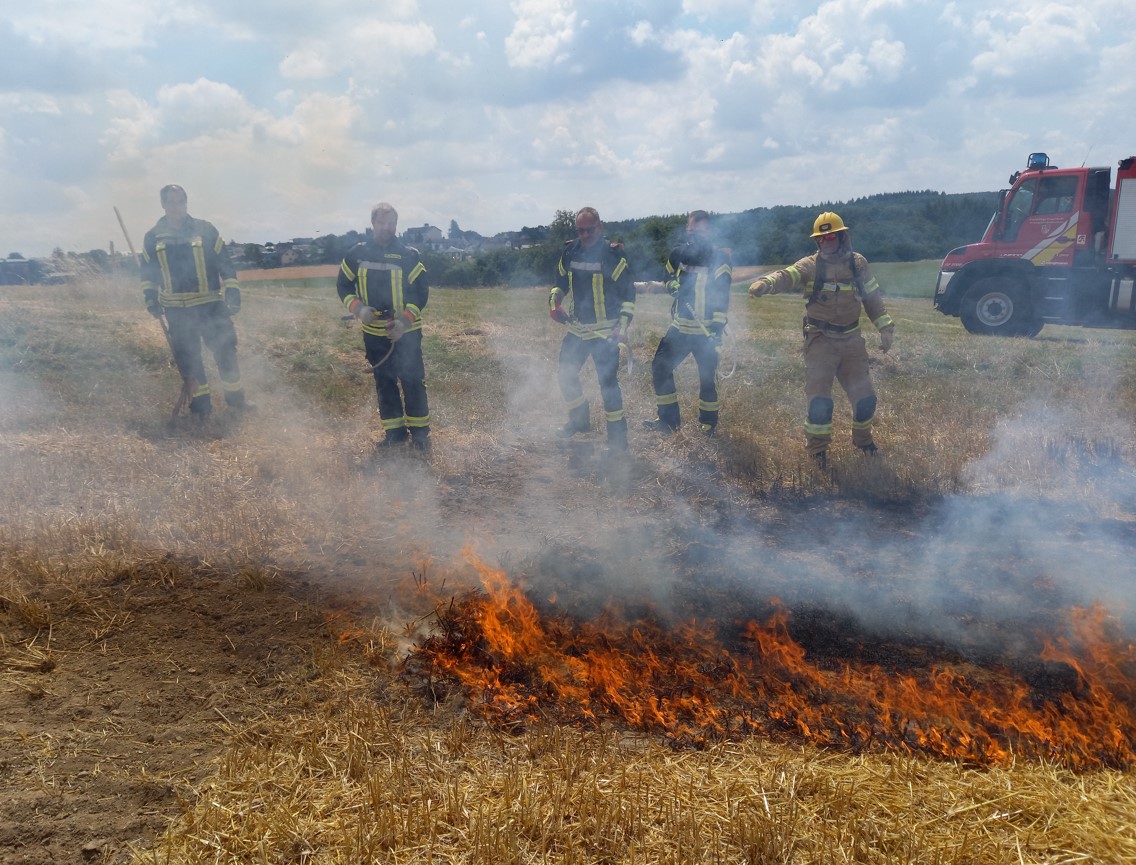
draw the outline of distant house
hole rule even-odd
[[[280,241],[275,246],[276,259],[281,266],[287,266],[295,264],[299,262],[301,258],[301,253],[294,243],[287,241]]]
[[[11,285],[30,284],[40,281],[41,268],[38,262],[19,257],[0,260],[0,285]]]
[[[445,236],[441,229],[425,223],[422,227],[407,229],[402,236],[403,242],[422,251],[440,251],[447,246]]]

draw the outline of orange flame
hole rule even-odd
[[[458,683],[475,711],[503,724],[550,716],[562,722],[594,723],[607,718],[687,744],[756,733],[852,751],[885,750],[922,753],[980,764],[1004,764],[1016,758],[1046,759],[1077,769],[1136,765],[1136,647],[1117,638],[1115,623],[1099,608],[1072,611],[1068,635],[1049,640],[1040,660],[1067,665],[1076,673],[1077,687],[1043,694],[1008,667],[979,667],[955,660],[942,660],[898,673],[856,658],[838,665],[815,663],[789,633],[790,612],[779,606],[765,623],[749,622],[734,630],[712,621],[689,621],[671,629],[651,620],[625,621],[614,608],[583,624],[541,614],[521,589],[502,572],[474,560],[485,592],[467,595],[439,614],[440,633],[419,646],[409,661]]]

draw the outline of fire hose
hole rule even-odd
[[[391,344],[387,351],[377,363],[370,365],[370,369],[373,371],[382,366],[389,358],[393,352],[395,345],[395,341],[391,340]]]
[[[736,372],[737,364],[737,352],[736,341],[727,327],[723,327],[723,333],[728,333],[730,338],[731,348],[731,359],[732,363],[730,371],[724,374],[720,372],[720,365],[715,374],[721,380],[729,379]],[[700,328],[706,337],[713,339],[713,335],[688,302],[684,302],[684,305]]]
[[[395,341],[391,339],[391,344],[387,351],[379,361],[373,365],[369,364],[368,367],[372,372],[382,366],[390,357],[393,352],[395,345]],[[340,317],[341,321],[347,322],[356,320],[356,316],[352,314],[348,314]]]
[[[174,365],[177,369],[182,380],[182,386],[177,400],[171,414],[171,420],[176,419],[191,401],[196,387],[196,380],[182,370],[166,320],[163,316],[157,316]],[[114,212],[136,266],[140,267],[140,261],[118,207],[114,206]]]

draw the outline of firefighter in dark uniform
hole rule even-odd
[[[201,349],[202,341],[210,349],[217,365],[227,407],[247,409],[237,356],[237,337],[231,317],[239,310],[241,299],[236,273],[222,239],[212,223],[190,217],[187,212],[187,194],[181,186],[171,184],[160,189],[160,200],[165,214],[144,237],[141,266],[142,290],[147,309],[156,318],[166,317],[175,363],[191,389],[189,407],[191,415],[201,420],[211,414],[211,390],[206,378]]]
[[[688,355],[693,354],[699,371],[699,425],[704,434],[713,435],[718,422],[720,407],[716,379],[722,344],[722,332],[726,325],[732,270],[729,252],[714,246],[711,240],[711,221],[707,211],[697,210],[689,214],[686,228],[687,240],[671,252],[667,262],[668,288],[674,297],[671,323],[657,349],[652,362],[652,375],[658,415],[656,420],[644,421],[644,427],[669,434],[680,427],[680,417],[674,371]]]
[[[627,332],[635,310],[635,290],[629,266],[620,244],[608,242],[602,233],[602,223],[595,208],[585,207],[576,214],[575,224],[578,237],[567,245],[559,260],[556,283],[549,294],[550,314],[554,321],[569,325],[560,349],[558,382],[569,413],[568,423],[556,432],[563,439],[591,429],[590,408],[581,384],[580,373],[589,356],[594,360],[606,416],[608,446],[614,450],[627,450],[627,428],[618,376],[621,343],[627,344]],[[571,299],[570,313],[562,305],[569,295]]]
[[[410,441],[411,446],[420,450],[430,450],[430,421],[422,347],[422,312],[427,303],[429,291],[426,270],[416,249],[402,244],[396,236],[398,214],[391,205],[384,202],[375,205],[371,213],[373,239],[355,245],[344,257],[337,280],[338,295],[345,306],[362,323],[366,357],[373,370],[381,422],[386,435],[378,447],[389,448]]]
[[[871,430],[878,400],[870,379],[868,355],[859,322],[863,310],[880,334],[880,350],[887,353],[893,344],[895,324],[885,307],[883,295],[866,259],[851,249],[849,229],[835,212],[824,212],[817,217],[811,237],[817,241],[818,252],[784,269],[763,276],[752,283],[748,292],[752,296],[798,290],[807,295],[803,327],[807,409],[805,429],[807,450],[820,466],[825,468],[833,427],[832,385],[834,378],[843,386],[852,407],[852,441],[864,454],[873,455],[878,451]]]

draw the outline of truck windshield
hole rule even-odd
[[[1037,179],[1032,179],[1023,183],[1015,190],[1011,192],[1006,204],[1006,215],[1004,226],[1003,240],[1010,242],[1016,240],[1023,221],[1030,215],[1037,188]]]

